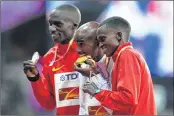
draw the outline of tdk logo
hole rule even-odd
[[[77,79],[79,74],[77,73],[70,73],[72,74],[67,74],[60,76],[60,81],[71,80]]]

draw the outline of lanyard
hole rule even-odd
[[[117,56],[116,61],[114,65],[116,64],[120,55],[125,49],[130,48],[134,48],[131,46],[127,46],[123,48],[119,51],[119,52]]]
[[[57,60],[56,59],[58,48],[60,46],[57,46],[55,51],[54,56],[49,66],[52,66],[54,62],[56,62],[57,61],[66,56],[73,42],[74,38],[72,39],[71,39],[68,45],[68,47],[64,55],[63,55]]]

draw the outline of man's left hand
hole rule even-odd
[[[94,82],[86,82],[83,87],[83,89],[82,89],[84,93],[88,93],[89,94],[92,96],[93,96],[99,92],[101,91],[96,85]]]

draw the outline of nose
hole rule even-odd
[[[82,50],[83,49],[81,49],[78,47],[77,46],[76,51],[79,55],[83,55],[84,54]]]
[[[81,50],[78,46],[76,49],[76,53],[77,51],[80,55],[81,51]]]
[[[53,25],[52,24],[49,28],[49,29],[51,33],[55,33],[56,31],[56,27]]]

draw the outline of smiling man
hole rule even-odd
[[[73,5],[61,5],[54,9],[51,13],[48,19],[49,23],[49,28],[52,38],[54,42],[54,46],[44,55],[43,60],[35,65],[34,62],[30,61],[24,61],[23,66],[24,64],[24,71],[28,79],[31,83],[35,97],[42,107],[43,107],[48,110],[52,110],[56,108],[56,114],[63,115],[67,115],[69,114],[74,115],[78,115],[79,111],[79,103],[77,99],[78,95],[78,91],[76,87],[64,87],[68,84],[65,83],[71,79],[75,79],[79,76],[75,73],[69,74],[65,74],[66,72],[70,72],[75,69],[74,68],[74,63],[79,56],[76,51],[76,45],[73,40],[73,36],[81,21],[81,14],[78,8]],[[39,69],[37,65],[39,65],[43,68]],[[70,93],[71,90],[74,90],[74,93]],[[66,93],[68,92],[69,94]],[[75,92],[75,97],[74,95]]]
[[[155,103],[153,85],[150,73],[147,65],[144,59],[140,53],[132,47],[132,43],[128,42],[130,34],[131,28],[129,23],[124,19],[120,17],[112,17],[105,20],[105,21],[101,23],[97,33],[97,38],[99,42],[99,46],[103,49],[103,51],[108,57],[112,57],[114,61],[114,65],[112,69],[111,81],[112,85],[112,90],[106,90],[100,89],[93,83],[87,83],[85,84],[86,92],[92,95],[104,106],[114,111],[113,114],[116,115],[122,114],[127,115],[156,115],[157,113]]]
[[[77,51],[80,55],[85,56],[90,56],[92,57],[86,60],[87,63],[93,63],[89,61],[91,61],[91,58],[98,64],[100,63],[100,67],[102,63],[103,69],[104,67],[105,69],[109,62],[108,59],[101,49],[99,48],[99,44],[96,37],[97,37],[97,30],[99,26],[100,25],[96,22],[93,21],[86,23],[79,27],[74,36],[74,40],[76,41],[77,45]],[[107,115],[112,114],[112,110],[102,106],[99,101],[94,98],[95,97],[91,98],[91,96],[87,93],[84,92],[86,91],[81,91],[84,89],[82,87],[82,90],[80,89],[80,110],[79,115]],[[97,86],[98,87],[105,90],[109,90],[111,89],[109,81],[109,79],[105,77],[95,69],[94,68],[96,67],[93,67],[93,70],[87,67],[77,66],[79,65],[75,63],[75,70],[76,70],[82,73],[88,73],[89,75],[84,75],[82,76],[80,81],[82,86],[83,87],[84,83],[89,81],[95,83]],[[94,75],[90,77],[90,72],[90,71],[94,71],[91,74],[95,74]],[[105,72],[108,73],[106,69],[105,70]]]

